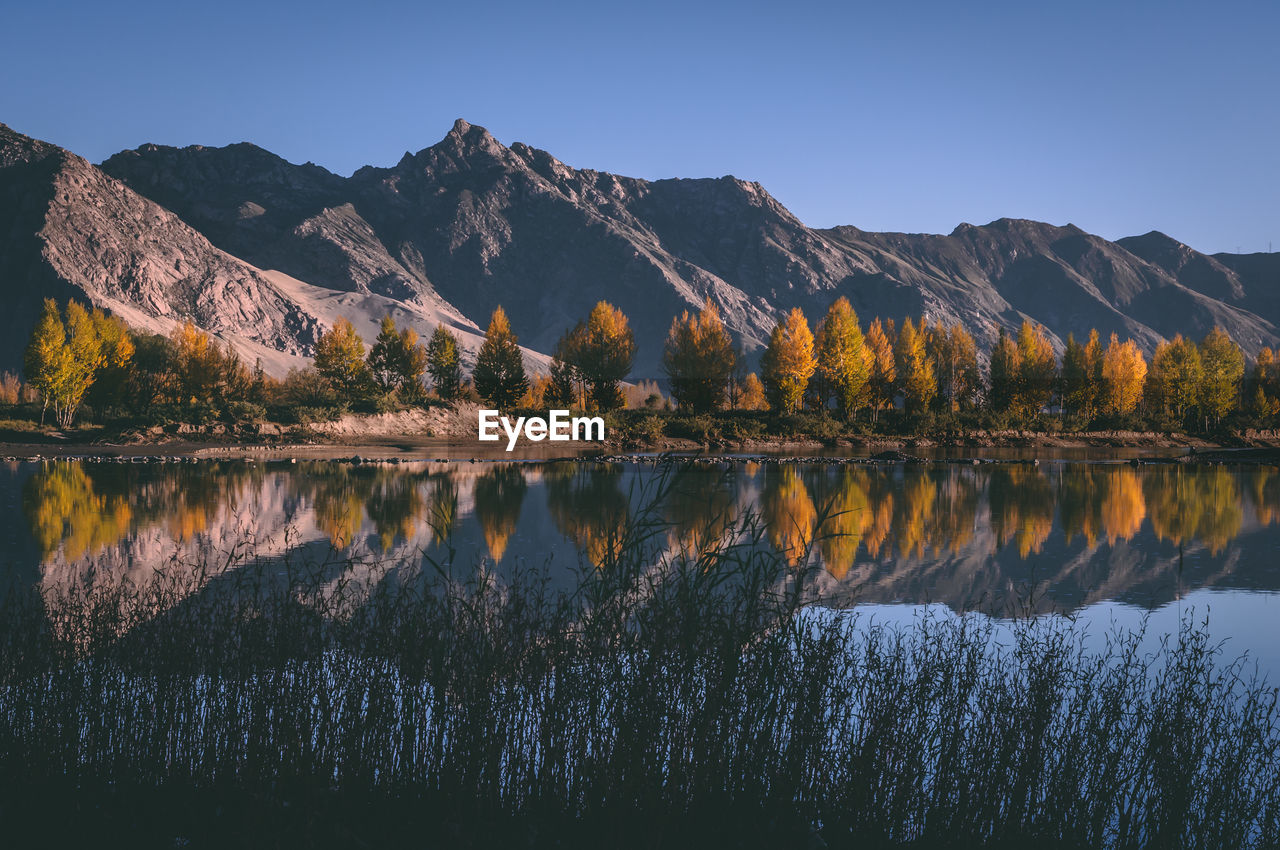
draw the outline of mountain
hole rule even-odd
[[[97,169],[59,148],[5,131],[0,186],[0,259],[6,283],[38,296],[80,293],[141,323],[187,316],[242,346],[285,352],[273,364],[278,372],[309,351],[317,332],[341,314],[353,319],[368,339],[384,311],[428,333],[438,320],[457,330],[470,357],[493,308],[504,305],[535,369],[543,368],[557,338],[603,297],[628,313],[638,338],[635,377],[660,376],[661,346],[673,316],[711,297],[747,351],[759,351],[779,315],[799,305],[815,322],[837,296],[847,295],[863,318],[915,316],[965,324],[985,345],[1026,318],[1043,323],[1059,346],[1069,332],[1132,335],[1147,351],[1175,332],[1197,337],[1220,324],[1250,353],[1280,343],[1280,264],[1270,255],[1204,255],[1158,232],[1112,242],[1071,226],[1003,218],[983,226],[961,225],[948,235],[872,233],[853,227],[809,229],[758,184],[731,177],[648,181],[570,167],[546,152],[518,143],[505,147],[483,128],[459,120],[441,141],[386,168],[367,166],[344,178],[311,163],[296,165],[251,144],[177,148],[151,144],[113,155]],[[74,172],[76,192],[61,192],[64,171]],[[30,319],[8,318],[20,339]]]
[[[190,319],[209,330],[238,337],[249,354],[255,350],[301,355],[314,343],[318,326],[257,269],[213,246],[205,237],[168,210],[138,194],[79,157],[54,146],[27,138],[0,124],[0,281],[7,309],[1,318],[0,365],[16,368],[43,297],[79,297],[124,317],[133,325],[165,333],[177,322]]]

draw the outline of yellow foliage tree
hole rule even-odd
[[[989,367],[989,384],[988,405],[991,410],[998,412],[1014,409],[1018,396],[1018,390],[1021,362],[1018,347],[1002,326],[999,330],[997,341],[991,352]]]
[[[1056,378],[1056,361],[1052,347],[1042,326],[1024,320],[1017,336],[1019,367],[1015,405],[1023,419],[1031,419],[1037,416],[1050,402]]]
[[[953,412],[973,403],[979,391],[979,380],[976,346],[972,337],[959,322],[947,329],[940,321],[926,331],[926,348],[939,389],[938,395],[946,402],[946,407]]]
[[[800,408],[810,379],[818,365],[814,355],[814,338],[803,312],[798,308],[793,308],[787,316],[775,326],[768,346],[761,361],[763,383],[772,408],[781,413],[793,413]]]
[[[1101,403],[1104,412],[1114,415],[1126,415],[1132,412],[1142,398],[1147,374],[1147,364],[1142,353],[1132,339],[1120,344],[1117,334],[1113,333],[1103,357],[1102,370]]]
[[[735,363],[735,354],[730,337],[713,302],[708,298],[699,314],[695,317],[686,311],[673,320],[664,348],[663,367],[670,381],[672,394],[678,404],[697,413],[717,409],[723,405],[729,380]]]
[[[765,411],[769,408],[763,384],[757,374],[753,372],[747,375],[744,381],[738,404],[739,409],[749,411]]]
[[[865,345],[870,357],[870,370],[868,382],[869,401],[877,418],[880,409],[892,407],[897,372],[894,356],[894,329],[892,320],[883,324],[877,316],[870,325],[864,339]]]
[[[1203,382],[1204,372],[1198,348],[1179,334],[1169,341],[1160,343],[1154,353],[1146,389],[1149,406],[1171,413],[1181,420],[1192,406],[1197,405],[1200,388]]]
[[[575,365],[590,386],[591,397],[597,409],[606,410],[622,407],[624,400],[618,385],[630,374],[636,348],[634,334],[624,313],[607,301],[599,301],[587,319],[582,357]]]
[[[1236,406],[1240,384],[1244,371],[1244,358],[1241,350],[1221,327],[1215,326],[1202,341],[1199,347],[1204,374],[1200,395],[1204,416],[1220,419]]]
[[[936,376],[927,354],[924,336],[917,331],[911,319],[907,317],[902,324],[894,354],[899,387],[903,394],[905,406],[908,412],[917,413],[927,409],[937,392]]]
[[[339,316],[331,330],[324,332],[317,341],[315,349],[315,369],[340,393],[347,399],[367,397],[373,383],[366,362],[365,343],[349,320]]]
[[[847,419],[865,403],[871,374],[871,361],[856,314],[847,298],[841,297],[831,307],[819,327],[816,342],[816,355],[818,371],[835,396],[841,414]]]
[[[86,393],[107,361],[103,353],[103,341],[99,333],[99,325],[110,322],[101,313],[99,322],[79,302],[69,301],[65,309],[65,320],[59,316],[56,302],[47,298],[25,352],[24,369],[28,381],[40,391],[44,409],[52,408],[59,427],[69,427]],[[111,356],[125,359],[133,354],[131,345],[113,343]]]

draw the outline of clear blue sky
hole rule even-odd
[[[1280,249],[1280,2],[878,2],[560,2],[295,2],[0,2],[0,121],[96,160],[145,142],[218,145],[249,140],[296,162],[310,160],[346,175],[362,164],[387,165],[440,139],[458,116],[487,127],[504,143],[522,141],[550,151],[568,164],[648,178],[734,175],[759,181],[810,226],[853,224],[865,229],[948,232],[959,222],[983,223],[1004,215],[1070,223],[1111,238],[1159,229],[1205,251]]]

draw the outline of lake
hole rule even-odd
[[[345,587],[407,581],[425,569],[466,576],[486,564],[505,574],[523,565],[548,566],[557,583],[570,588],[581,571],[607,563],[626,523],[646,523],[654,559],[704,548],[733,535],[772,552],[803,574],[814,603],[892,618],[910,617],[923,604],[1010,618],[1043,613],[1073,615],[1104,625],[1136,625],[1149,614],[1154,633],[1168,633],[1187,610],[1209,615],[1211,631],[1233,654],[1247,650],[1268,670],[1280,670],[1276,624],[1280,612],[1280,470],[1272,466],[1063,460],[1043,462],[815,463],[742,458],[668,463],[641,457],[631,461],[345,463],[336,461],[110,462],[73,460],[10,463],[0,469],[5,573],[19,582],[54,590],[85,582],[145,581],[159,570],[189,569],[251,557],[328,563],[325,581]]]
[[[732,843],[741,846],[847,846],[871,836],[916,847],[959,836],[961,846],[1012,846],[1009,836],[1056,836],[1062,846],[1277,846],[1280,829],[1280,742],[1276,682],[1280,470],[1262,465],[1043,459],[891,461],[778,458],[637,458],[510,462],[191,461],[167,460],[13,462],[0,468],[6,582],[0,595],[0,813],[19,844],[84,846],[113,825],[143,826],[160,847],[208,835],[212,844],[320,845],[354,830],[390,847],[431,835],[487,834],[490,846],[521,846],[538,833],[593,847],[604,835],[679,836],[681,845]],[[89,816],[64,817],[68,798]]]

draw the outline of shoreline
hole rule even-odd
[[[1269,435],[1267,440],[1217,441],[1183,435],[1112,431],[1063,434],[1033,432],[983,432],[949,438],[870,435],[827,442],[815,440],[752,440],[733,442],[700,443],[689,439],[665,438],[651,446],[613,440],[574,447],[523,444],[510,453],[492,443],[412,434],[366,439],[295,442],[193,440],[119,443],[102,441],[0,442],[0,460],[7,462],[36,462],[56,459],[127,462],[166,461],[341,461],[359,463],[550,461],[568,460],[622,461],[670,456],[679,458],[788,460],[815,463],[881,462],[1032,462],[1040,460],[1126,460],[1133,463],[1190,462],[1280,463],[1280,442]]]

